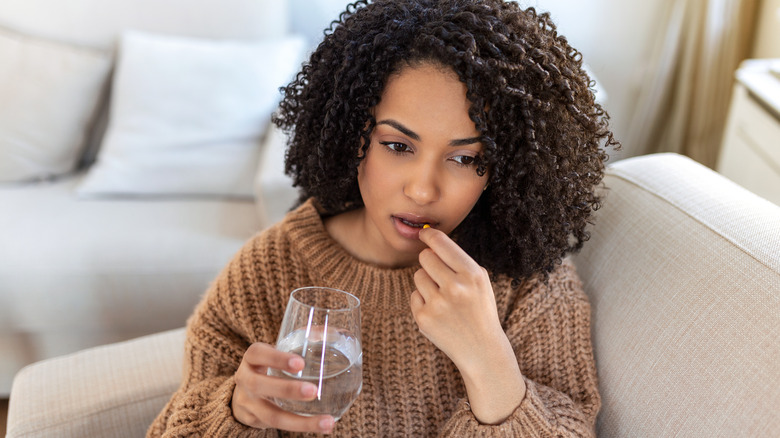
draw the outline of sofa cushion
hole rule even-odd
[[[0,29],[0,120],[0,182],[16,182],[49,178],[74,171],[86,143],[86,138],[99,105],[100,98],[111,68],[111,55],[106,52],[29,37],[6,29]]]
[[[273,124],[271,123],[263,141],[259,169],[256,175],[254,183],[255,203],[258,216],[263,223],[271,224],[280,221],[296,204],[298,197],[298,190],[294,187],[292,178],[284,173],[285,163],[285,155],[289,138],[284,132]]]
[[[300,67],[304,43],[301,38],[291,37],[257,41],[200,39],[135,32],[123,34],[116,74],[113,83],[108,128],[96,162],[78,191],[79,195],[158,195],[253,196],[253,182],[258,163],[261,139],[271,114],[281,97],[279,87],[286,85]]]
[[[15,206],[0,213],[0,229],[4,231],[0,254],[0,332],[4,335],[22,334],[36,343],[28,348],[35,353],[34,361],[94,345],[96,341],[109,342],[182,326],[211,282],[235,253],[261,227],[252,201],[187,200],[149,201],[79,200],[70,195],[81,179],[80,175],[50,184],[20,187],[0,191],[0,205]]]
[[[6,26],[28,34],[76,45],[95,48],[114,53],[122,30],[131,29],[195,37],[212,38],[253,39],[280,37],[288,34],[290,27],[290,7],[288,1],[222,0],[141,0],[67,0],[2,0],[0,4],[0,22]],[[103,99],[95,128],[90,134],[87,148],[82,159],[82,165],[90,165],[94,160],[104,133],[107,117],[107,102]]]
[[[622,160],[609,167],[603,208],[597,212],[591,239],[575,260],[593,307],[593,339],[603,405],[598,420],[599,437],[643,436],[675,436],[698,437],[723,436],[776,436],[780,423],[780,321],[780,208],[686,158],[671,153]]]

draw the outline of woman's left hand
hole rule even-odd
[[[411,309],[420,330],[427,338],[450,358],[458,368],[464,380],[472,409],[477,419],[484,423],[494,423],[502,421],[518,406],[525,393],[525,386],[513,349],[500,323],[494,294],[488,273],[442,231],[427,227],[420,232],[420,240],[429,246],[419,254],[421,269],[416,272],[414,278],[417,289],[411,296]]]

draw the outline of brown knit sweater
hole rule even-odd
[[[257,341],[274,344],[290,292],[295,288],[309,285],[327,286],[349,291],[360,298],[362,307],[363,387],[361,395],[337,424],[332,435],[348,437],[593,436],[596,415],[600,405],[590,334],[590,307],[573,266],[566,262],[552,273],[547,285],[534,281],[517,284],[505,279],[493,283],[500,319],[513,346],[527,385],[527,395],[513,414],[501,425],[481,425],[470,411],[463,382],[454,364],[419,332],[410,309],[409,296],[414,289],[413,274],[419,267],[389,269],[367,264],[352,257],[329,236],[311,200],[289,214],[283,221],[252,238],[237,254],[212,285],[188,323],[182,385],[150,427],[147,436],[262,437],[302,435],[272,430],[251,429],[234,420],[231,409],[234,375],[248,346]]]

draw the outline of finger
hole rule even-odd
[[[419,262],[422,268],[438,286],[444,285],[447,279],[455,275],[456,273],[452,268],[442,261],[438,254],[437,254],[430,248],[426,248],[418,255]]]
[[[426,304],[424,299],[418,290],[414,290],[410,296],[410,306],[413,314],[416,314],[418,310],[422,308]]]
[[[455,272],[459,272],[465,269],[474,268],[477,264],[469,255],[448,236],[440,230],[428,227],[420,231],[419,238],[423,242],[439,256],[441,260]]]
[[[308,417],[299,415],[283,410],[273,403],[267,400],[259,400],[255,415],[267,427],[294,432],[330,433],[334,427],[335,421],[333,417],[325,415]]]
[[[265,368],[269,367],[294,373],[302,370],[305,364],[302,358],[298,355],[279,351],[275,347],[265,343],[258,342],[252,344],[246,351],[244,355],[244,360],[254,368]]]
[[[422,300],[422,304],[429,302],[434,294],[438,292],[439,286],[424,269],[419,269],[414,275],[414,281],[417,288],[417,292]]]
[[[255,373],[238,373],[236,376],[236,384],[240,386],[255,398],[282,398],[292,400],[300,400],[305,401],[315,399],[317,392],[317,387],[312,383],[299,380],[289,379]]]

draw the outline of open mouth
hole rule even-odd
[[[398,218],[402,223],[406,225],[414,228],[418,228],[422,229],[426,224],[430,226],[431,225],[427,222],[413,222],[402,218]]]
[[[436,223],[428,217],[412,215],[413,214],[402,214],[404,215],[392,216],[395,228],[400,235],[406,238],[418,241],[421,230],[426,226],[434,226]]]

